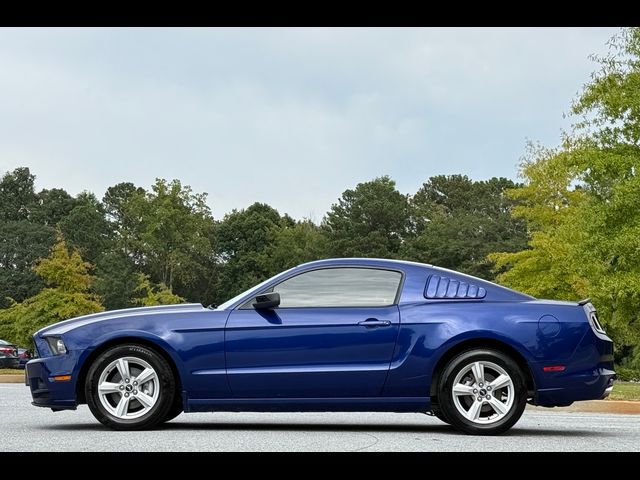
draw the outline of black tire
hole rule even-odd
[[[434,404],[433,403],[431,412],[432,411],[433,415],[441,421],[447,424],[450,424],[450,421],[445,417],[443,412],[440,408],[438,404]]]
[[[173,404],[169,410],[163,422],[168,422],[174,419],[180,415],[183,411],[183,406],[182,401],[178,392],[176,392],[175,399]]]
[[[172,371],[166,360],[160,355],[148,347],[134,344],[127,344],[113,347],[101,354],[93,363],[89,369],[85,385],[85,394],[89,408],[96,419],[106,426],[116,430],[140,430],[152,428],[166,420],[170,411],[175,404],[176,388],[176,382]],[[98,382],[101,374],[113,361],[125,357],[133,357],[147,362],[156,372],[160,388],[156,402],[147,413],[140,417],[133,419],[123,419],[113,415],[102,405],[98,393]]]
[[[520,418],[526,406],[527,392],[525,380],[519,366],[513,359],[501,352],[488,349],[477,349],[464,352],[453,358],[446,366],[440,378],[438,389],[438,407],[446,422],[450,424],[460,431],[468,434],[481,435],[495,435],[503,433],[510,429]],[[513,384],[513,403],[504,417],[493,423],[484,424],[471,421],[459,411],[454,402],[452,389],[456,376],[470,364],[479,361],[488,361],[504,369],[511,379]],[[490,415],[493,408],[489,407],[489,412],[484,415]]]

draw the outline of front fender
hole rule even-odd
[[[128,330],[120,330],[106,333],[92,340],[90,344],[81,352],[77,363],[76,374],[79,377],[85,374],[90,366],[86,362],[95,358],[98,351],[104,350],[106,346],[142,340],[143,343],[149,344],[163,350],[170,358],[176,367],[179,378],[180,384],[183,385],[184,373],[181,368],[181,359],[177,351],[162,337],[156,334],[145,331],[132,329]]]

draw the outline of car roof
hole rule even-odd
[[[348,257],[343,258],[331,258],[304,263],[298,266],[300,268],[304,267],[305,268],[319,266],[331,266],[348,265],[369,266],[376,267],[399,268],[408,266],[413,267],[430,268],[432,265],[416,262],[403,260],[390,259],[374,258]]]

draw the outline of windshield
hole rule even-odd
[[[269,282],[287,274],[292,271],[296,267],[293,267],[274,276],[241,293],[232,298],[228,300],[222,304],[216,307],[216,310],[224,310],[228,308],[239,300],[245,296],[249,296],[254,293],[256,293]]]

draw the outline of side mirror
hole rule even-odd
[[[275,292],[270,293],[262,294],[255,297],[255,301],[253,304],[254,309],[259,310],[271,309],[279,306],[280,302],[280,297],[279,293]]]

